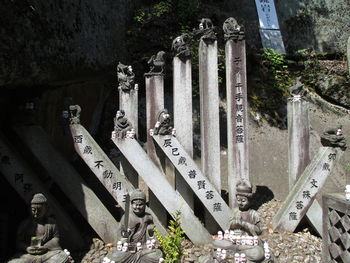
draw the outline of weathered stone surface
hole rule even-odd
[[[281,208],[275,216],[272,222],[272,226],[274,230],[280,231],[284,230],[285,231],[293,232],[298,225],[300,221],[306,213],[309,207],[313,201],[316,195],[325,182],[333,167],[344,152],[336,148],[325,147],[321,147],[311,162],[306,168],[299,179],[289,193]]]
[[[33,193],[43,193],[49,201],[50,205],[50,209],[54,214],[60,227],[61,239],[61,243],[64,248],[73,249],[78,249],[83,247],[83,239],[70,217],[49,192],[47,186],[42,183],[28,166],[25,161],[21,159],[20,155],[14,151],[12,147],[3,139],[3,135],[0,133],[0,155],[2,161],[0,167],[1,174],[4,175],[7,180],[16,191],[27,204],[30,203]],[[4,160],[8,160],[8,162],[4,162]]]
[[[82,125],[78,124],[74,124],[70,126],[73,139],[78,136],[82,136],[82,140],[81,143],[74,143],[75,150],[89,167],[108,191],[123,209],[125,209],[125,194],[129,193],[135,189],[131,183],[128,180],[125,175],[121,174],[120,172],[95,141]],[[167,233],[166,232],[165,228],[161,225],[158,219],[152,211],[147,210],[153,217],[154,222],[158,230],[163,234]],[[96,161],[102,161],[103,169],[98,168],[96,165]]]
[[[219,116],[219,102],[217,56],[217,41],[213,41],[213,43],[208,44],[202,39],[199,44],[199,76],[200,98],[201,148],[202,171],[208,178],[214,186],[220,193],[221,189],[221,181],[220,158],[220,139]]]
[[[176,137],[185,149],[189,156],[193,157],[193,132],[192,109],[192,75],[191,71],[192,67],[191,61],[188,57],[185,61],[177,56],[173,58],[173,92],[174,118],[174,126],[176,130]],[[175,174],[175,182],[176,188],[192,208],[194,207],[194,201],[192,192],[188,188],[181,175]]]
[[[350,76],[350,36],[349,36],[347,44],[347,56],[348,70]]]
[[[227,136],[228,168],[229,203],[231,208],[236,206],[236,188],[237,182],[241,179],[249,180],[249,163],[248,140],[248,113],[247,90],[246,61],[246,51],[244,38],[236,40],[228,40],[225,45],[226,65],[226,81],[227,103]]]
[[[176,138],[170,135],[166,136],[162,136],[154,135],[153,138],[171,161],[177,170],[210,213],[223,230],[229,229],[230,223],[230,219],[233,215],[232,211],[221,197],[220,193],[216,191],[215,187],[211,183],[206,176],[203,175],[195,163]]]
[[[0,58],[1,71],[0,76],[0,85],[11,84],[47,82],[62,77],[72,77],[87,71],[97,71],[109,68],[119,58],[124,58],[126,49],[124,44],[126,28],[126,21],[130,18],[133,7],[133,1],[99,1],[87,1],[81,2],[62,0],[64,1],[33,1],[29,2],[4,0],[1,4],[0,9],[2,20],[1,42],[0,53],[5,55]]]
[[[151,160],[135,139],[123,139],[125,140],[112,139],[112,140],[138,173],[143,179],[154,194],[161,202],[164,207],[170,214],[174,214],[178,209],[181,213],[181,227],[192,242],[196,244],[203,244],[211,242],[211,236],[194,214],[193,210],[188,205],[178,192],[174,190],[170,184],[166,179],[164,174]]]
[[[100,201],[98,198],[82,179],[74,169],[59,152],[57,152],[51,144],[50,139],[46,133],[39,126],[26,126],[24,127],[16,127],[15,130],[23,143],[23,144],[27,146],[36,159],[40,163],[47,173],[60,187],[65,194],[70,199],[77,209],[101,238],[108,243],[117,243],[116,228],[119,224]],[[104,168],[95,163],[100,169]],[[80,137],[75,140],[79,141]]]

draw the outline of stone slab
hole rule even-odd
[[[135,189],[133,185],[129,182],[125,175],[121,173],[113,163],[99,146],[94,139],[82,125],[78,124],[71,124],[70,128],[74,142],[76,140],[73,138],[81,138],[81,143],[74,143],[75,150],[99,180],[103,184],[105,188],[118,203],[124,211],[125,208],[125,201],[126,195]],[[166,229],[160,223],[154,212],[147,207],[147,210],[153,217],[154,222],[157,228],[162,234],[166,234]],[[96,164],[97,160],[98,162],[102,161],[103,169],[97,168]]]
[[[55,150],[50,141],[49,137],[41,127],[37,126],[27,126],[23,127],[18,127],[14,128],[22,142],[27,147],[50,176],[72,202],[78,210],[105,243],[115,243],[118,241],[117,236],[117,229],[119,224],[104,206],[75,170],[61,154]],[[80,138],[76,138],[78,141]]]
[[[322,241],[322,256],[323,262],[349,262],[350,258],[350,236],[349,232],[350,228],[350,201],[345,200],[345,193],[333,193],[331,194],[326,194],[322,196],[323,220],[323,231],[324,233]]]
[[[272,224],[274,230],[293,232],[296,228],[301,220],[308,210],[316,195],[322,187],[336,162],[344,152],[336,148],[326,147],[321,147],[311,162],[306,168],[299,179],[292,188],[283,204],[273,219]]]
[[[54,214],[60,229],[61,239],[61,245],[70,250],[82,249],[84,246],[83,238],[71,218],[59,204],[49,191],[51,185],[46,185],[36,176],[34,172],[23,159],[5,139],[3,135],[0,134],[0,159],[2,160],[0,164],[0,170],[1,172],[9,183],[16,191],[23,200],[29,205],[34,193],[43,193],[47,198],[49,203],[50,209]],[[4,161],[8,159],[8,162]]]
[[[170,214],[174,214],[178,209],[181,213],[181,226],[190,240],[195,244],[205,244],[211,242],[211,236],[194,214],[193,210],[188,205],[182,197],[170,184],[166,179],[164,174],[152,161],[136,140],[127,138],[125,139],[111,139],[143,179],[154,194],[161,202],[164,207]]]
[[[249,163],[248,140],[248,114],[246,70],[246,61],[245,40],[240,40],[236,41],[232,40],[228,40],[225,45],[226,75],[227,107],[227,137],[228,145],[227,149],[228,155],[228,177],[229,199],[230,207],[237,207],[236,200],[236,184],[241,179],[249,180]]]
[[[255,0],[257,10],[259,18],[259,27],[263,29],[280,29],[278,21],[278,19],[274,2],[274,0]]]
[[[192,157],[193,155],[193,132],[192,109],[192,75],[191,70],[192,68],[191,59],[186,59],[186,61],[182,61],[179,57],[173,57],[173,106],[174,104],[173,112],[174,126],[176,130],[176,136],[188,154]],[[180,174],[175,173],[175,182],[176,188],[181,194],[192,209],[194,204],[193,194]]]
[[[220,155],[220,138],[219,115],[219,102],[218,79],[218,68],[217,45],[217,41],[207,45],[202,39],[199,44],[199,76],[200,98],[200,113],[201,135],[201,151],[202,171],[214,186],[218,192],[221,192],[221,178]]]
[[[207,177],[204,176],[191,157],[185,150],[177,139],[177,138],[171,135],[164,136],[154,135],[153,138],[171,161],[177,170],[185,180],[187,183],[219,225],[224,230],[229,229],[230,223],[230,218],[233,217],[233,213],[221,196],[216,190]]]

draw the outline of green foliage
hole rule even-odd
[[[174,220],[170,220],[170,224],[168,228],[169,235],[163,236],[155,229],[155,234],[165,255],[165,262],[179,262],[183,254],[182,245],[181,247],[182,242],[185,238],[184,235],[184,231],[181,229],[180,224],[181,226],[180,218],[181,212],[177,210],[173,216]]]
[[[288,68],[285,58],[285,56],[276,51],[272,49],[263,49],[262,60],[262,66],[266,68],[264,69],[270,74],[274,81],[274,87],[282,92],[286,95],[291,84],[291,79],[289,75]]]
[[[145,7],[138,10],[136,15],[134,18],[135,21],[143,25],[149,22],[154,19],[162,16],[163,15],[167,14],[173,9],[172,0],[166,0],[164,1],[160,1],[160,2],[149,7]]]

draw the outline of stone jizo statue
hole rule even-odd
[[[111,260],[122,263],[158,263],[160,258],[162,258],[162,252],[155,247],[154,230],[153,232],[154,227],[153,218],[150,214],[146,212],[146,195],[139,189],[135,189],[130,195],[130,200],[131,210],[129,215],[123,215],[118,234],[122,237],[120,242],[116,249],[109,253],[107,257]],[[121,246],[122,242],[124,246]]]
[[[58,263],[71,262],[69,255],[61,249],[59,242],[59,232],[55,220],[48,215],[48,206],[46,197],[40,193],[36,193],[31,201],[31,217],[21,223],[18,229],[17,242],[17,246],[18,252],[12,260],[8,261],[8,263],[38,263],[36,262],[45,263],[43,262],[52,263]]]
[[[129,66],[123,64],[119,62],[118,66],[117,67],[117,72],[118,80],[119,84],[118,89],[123,91],[126,92],[127,92],[135,88],[135,84],[134,82],[135,78],[135,74],[133,73],[132,66],[129,65]]]
[[[233,217],[231,218],[229,231],[226,230],[223,236],[221,231],[220,237],[213,242],[214,249],[221,251],[223,250],[227,251],[225,257],[226,258],[230,258],[234,262],[236,254],[243,255],[247,263],[258,262],[265,262],[265,254],[262,242],[259,240],[258,236],[262,233],[259,216],[258,212],[250,208],[250,199],[252,195],[252,189],[249,182],[241,180],[237,184],[237,190],[236,195],[238,207],[234,209]],[[212,258],[206,263],[214,262]],[[214,254],[214,259],[217,257],[215,252]]]

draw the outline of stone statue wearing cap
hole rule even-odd
[[[255,210],[250,208],[250,199],[252,195],[252,188],[249,182],[241,180],[237,184],[236,197],[238,208],[233,209],[233,216],[230,221],[230,232],[235,236],[239,237],[246,236],[255,237],[259,236],[262,232],[260,224],[259,213]],[[213,242],[214,248],[218,248],[228,250],[229,254],[240,253],[244,253],[246,257],[247,263],[256,262],[264,262],[265,257],[263,245],[262,246],[261,241],[256,245],[253,246],[251,245],[234,242],[229,239],[225,239],[221,240],[216,240]]]
[[[122,237],[121,242],[128,245],[128,251],[114,250],[108,255],[108,258],[116,262],[127,263],[158,263],[160,258],[162,257],[162,252],[158,249],[154,248],[150,249],[146,248],[146,242],[154,238],[154,228],[153,217],[146,210],[146,194],[139,189],[135,189],[130,195],[130,200],[131,210],[129,213],[128,220],[125,220],[126,214],[121,218],[121,222],[119,230],[119,235]],[[128,225],[124,225],[126,221]]]
[[[46,197],[40,193],[36,193],[31,201],[31,217],[21,223],[18,229],[17,242],[17,248],[19,253],[11,260],[7,263],[35,263],[39,262],[56,263],[70,262],[69,256],[63,251],[59,244],[59,234],[55,220],[48,215],[48,206]]]

